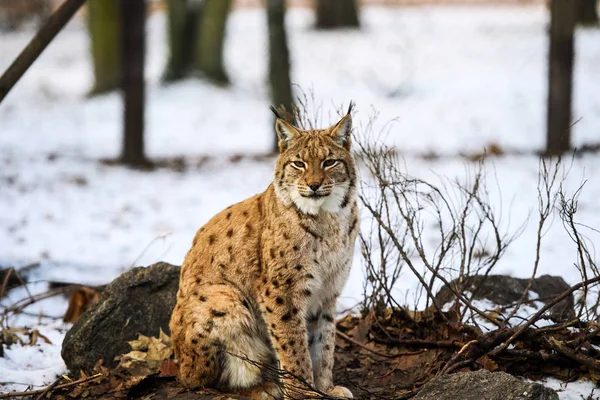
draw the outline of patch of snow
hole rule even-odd
[[[510,326],[517,326],[523,323],[537,312],[546,304],[540,301],[529,302],[522,304],[512,318],[507,321],[506,319],[514,310],[516,305],[511,307],[496,304],[487,299],[478,299],[470,301],[473,306],[483,312],[495,318],[503,320]],[[485,331],[489,331],[497,329],[496,325],[482,317],[474,311],[468,310],[467,318],[481,327]],[[537,327],[547,326],[553,324],[552,320],[542,318],[534,325]],[[442,306],[442,311],[447,311],[451,309],[453,302],[449,302]],[[467,299],[471,299],[472,293],[467,291],[463,293]],[[536,292],[531,291],[527,294],[531,300],[536,295],[531,295]],[[464,307],[464,303],[461,302],[461,307]]]
[[[32,346],[28,345],[14,344],[9,348],[4,346],[4,357],[0,357],[0,388],[4,391],[23,391],[29,386],[42,386],[50,384],[60,375],[68,371],[60,355],[62,341],[69,326],[60,322],[45,322],[36,327],[41,334],[47,337],[51,343],[47,344],[40,338],[36,344]]]
[[[548,387],[557,391],[560,400],[578,400],[597,399],[600,395],[600,391],[592,381],[583,379],[573,382],[566,383],[554,378],[545,378],[541,383]]]

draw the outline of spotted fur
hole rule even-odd
[[[356,200],[356,167],[350,150],[352,122],[350,113],[333,126],[322,130],[299,130],[281,119],[276,121],[280,152],[276,165],[273,183],[262,193],[230,207],[213,217],[196,235],[182,267],[177,302],[170,324],[175,353],[180,365],[180,382],[188,388],[213,387],[236,391],[257,399],[281,396],[277,388],[278,376],[272,376],[264,366],[273,366],[289,371],[322,391],[338,397],[353,397],[348,389],[333,384],[332,375],[335,341],[335,304],[349,273],[358,226],[358,216]],[[291,391],[282,396],[292,398]]]

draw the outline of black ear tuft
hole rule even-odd
[[[276,117],[277,118],[282,118],[279,113],[274,106],[273,107],[271,104],[270,109]]]
[[[354,106],[355,105],[353,101],[351,99],[348,109],[347,114],[351,114],[352,110]]]

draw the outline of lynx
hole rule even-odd
[[[349,389],[332,384],[335,341],[335,304],[350,271],[359,218],[356,200],[356,166],[350,149],[352,124],[351,109],[337,124],[322,130],[300,130],[278,117],[275,124],[279,150],[273,182],[265,191],[220,212],[198,231],[182,265],[177,302],[170,323],[175,354],[180,366],[179,379],[186,388],[211,387],[237,392],[255,399],[278,398],[303,398],[307,393],[305,389],[297,389],[300,381],[332,396],[353,398]],[[271,373],[274,369],[288,371],[284,375]]]

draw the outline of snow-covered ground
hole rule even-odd
[[[107,283],[132,265],[146,265],[159,260],[180,264],[196,230],[220,209],[265,189],[271,178],[274,158],[246,157],[234,162],[235,155],[262,155],[269,152],[273,137],[267,87],[266,17],[261,9],[238,9],[229,20],[225,59],[233,85],[228,88],[217,88],[195,79],[163,87],[159,82],[166,60],[165,17],[155,13],[148,22],[147,97],[147,150],[150,157],[184,156],[190,167],[182,173],[164,169],[147,173],[99,163],[119,154],[122,106],[118,94],[86,98],[92,79],[85,25],[79,17],[67,26],[0,106],[0,264],[43,262],[30,279]],[[547,10],[541,6],[437,7],[407,8],[365,8],[362,14],[362,31],[317,32],[311,29],[313,15],[306,9],[291,9],[288,20],[293,81],[315,97],[315,104],[322,105],[322,124],[334,122],[337,107],[352,99],[357,103],[356,126],[365,126],[375,109],[379,114],[375,131],[393,119],[385,140],[403,155],[408,173],[430,180],[440,175],[462,179],[470,168],[457,154],[477,152],[494,143],[512,154],[490,160],[487,173],[495,190],[491,200],[503,216],[503,229],[512,233],[531,215],[525,230],[504,256],[495,272],[528,278],[534,259],[536,221],[538,161],[533,152],[543,147],[545,135],[546,54]],[[600,142],[600,29],[577,31],[575,79],[573,145]],[[52,320],[23,315],[9,321],[13,326],[34,325],[53,342],[25,349],[15,344],[0,360],[0,381],[44,385],[66,370],[58,354],[66,326]],[[587,226],[600,228],[600,156],[588,153],[572,161],[566,185],[568,191],[587,181],[579,202],[579,220]],[[574,266],[575,250],[558,219],[545,234],[539,274],[561,275],[569,284],[580,281]],[[0,42],[0,71],[7,66],[32,36],[32,30],[2,35]],[[358,250],[351,278],[342,297],[340,310],[354,306],[362,296],[363,272]],[[61,316],[67,307],[65,299],[55,298],[30,307],[29,313]],[[417,280],[406,272],[396,290],[400,299],[410,299]],[[26,294],[20,288],[1,301],[5,306]],[[580,399],[576,390],[560,392],[563,399]],[[598,232],[585,231],[592,243],[598,243]],[[0,390],[25,389],[25,385],[9,384]],[[33,292],[44,291],[44,283],[31,286]],[[581,393],[590,393],[592,385],[585,382]],[[423,160],[423,153],[440,156]],[[363,228],[370,224],[363,212]]]

